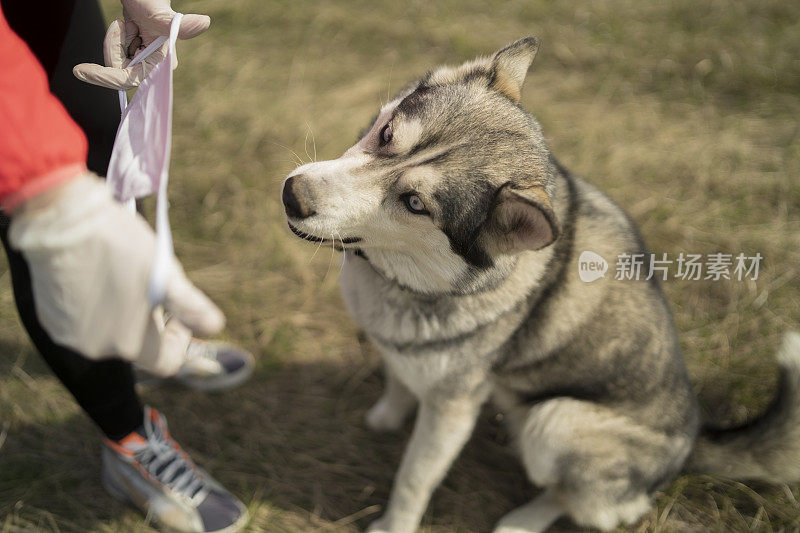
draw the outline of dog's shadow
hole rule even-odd
[[[381,393],[382,379],[378,369],[323,361],[305,364],[292,363],[266,368],[261,364],[250,381],[236,390],[210,394],[188,391],[172,385],[143,390],[142,400],[160,409],[168,418],[172,434],[191,454],[195,460],[256,511],[253,524],[258,531],[305,531],[319,528],[330,531],[359,531],[379,515],[388,497],[392,480],[412,427],[412,420],[398,433],[373,433],[363,423],[364,414]],[[98,432],[84,416],[77,414],[48,424],[16,425],[9,431],[0,458],[0,509],[18,501],[66,518],[75,525],[89,530],[127,510],[108,496],[98,482],[100,466]],[[423,524],[433,530],[487,531],[503,513],[529,499],[535,492],[526,480],[507,442],[508,436],[496,413],[487,407],[473,437],[442,486],[436,492]],[[49,372],[36,355],[25,360],[25,368],[35,379]],[[257,512],[265,503],[274,513]]]
[[[411,421],[397,434],[377,434],[364,427],[363,415],[381,393],[382,379],[374,366],[321,361],[311,363],[261,364],[250,382],[231,392],[206,394],[168,386],[144,391],[143,400],[161,410],[168,417],[172,433],[197,461],[250,506],[253,516],[252,531],[359,531],[378,516],[389,495],[392,480],[411,429]],[[16,500],[68,519],[77,529],[102,529],[105,522],[128,511],[105,493],[99,483],[99,445],[90,421],[80,414],[46,425],[14,426],[0,454],[0,511],[11,508]],[[423,522],[423,531],[487,532],[502,515],[537,494],[526,479],[500,417],[491,407],[486,407],[474,435],[433,498]],[[657,508],[634,529],[650,529],[660,512]],[[46,371],[35,358],[24,365],[35,375]],[[553,531],[575,531],[580,530],[562,518]],[[138,524],[135,513],[128,521]]]
[[[242,495],[250,494],[281,509],[306,514],[310,525],[336,521],[335,531],[359,531],[378,516],[388,497],[393,477],[412,428],[413,416],[401,431],[394,433],[374,433],[363,422],[364,414],[380,395],[383,379],[375,367],[346,365],[324,361],[312,364],[289,364],[273,370],[259,370],[249,384],[234,392],[209,396],[195,393],[181,394],[172,389],[154,391],[148,397],[157,405],[168,405],[175,396],[179,397],[182,420],[174,432],[231,489]],[[446,531],[488,531],[499,516],[534,495],[507,443],[508,437],[496,413],[487,407],[473,437],[444,483],[437,491],[424,521],[425,525],[447,524]],[[226,412],[225,418],[209,420],[207,413]]]

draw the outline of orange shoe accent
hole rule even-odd
[[[133,456],[133,452],[127,448],[127,445],[132,444],[145,444],[145,439],[135,431],[134,431],[122,439],[116,442],[107,438],[104,439],[106,444],[107,445],[116,452],[128,456]]]
[[[161,427],[161,430],[167,440],[172,440],[168,428],[158,423],[161,418],[160,413],[156,409],[150,408],[149,413],[151,421],[153,425],[157,425]]]

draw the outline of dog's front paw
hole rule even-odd
[[[392,406],[386,399],[382,398],[366,413],[365,420],[368,427],[375,431],[397,431],[402,427],[407,411]]]

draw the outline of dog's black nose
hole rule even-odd
[[[315,212],[304,194],[298,194],[298,183],[297,176],[291,176],[286,179],[283,188],[282,195],[282,199],[287,216],[291,218],[303,219],[315,214]]]

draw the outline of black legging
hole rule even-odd
[[[51,91],[59,98],[75,121],[82,127],[89,141],[88,168],[103,177],[106,173],[119,120],[119,105],[116,92],[78,81],[72,74],[72,66],[81,62],[103,63],[102,42],[105,32],[104,18],[96,0],[63,0],[44,7],[37,2],[13,0],[3,0],[0,4],[11,28],[25,41],[43,65],[50,79]],[[143,416],[142,408],[135,390],[135,381],[131,364],[119,359],[94,361],[53,342],[37,319],[28,266],[23,256],[10,247],[8,240],[8,219],[0,214],[0,235],[8,260],[16,305],[22,322],[33,343],[58,378],[75,398],[82,408],[108,438],[119,440],[142,424]],[[42,10],[48,11],[43,17]]]

